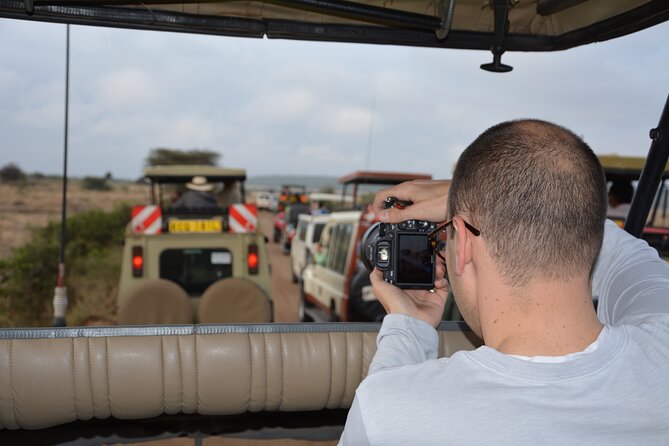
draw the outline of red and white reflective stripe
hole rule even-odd
[[[133,233],[152,234],[157,234],[161,232],[162,220],[162,214],[160,206],[151,205],[146,206],[134,206],[131,214],[132,218],[131,223]]]
[[[258,226],[257,208],[255,205],[235,204],[229,206],[229,232],[234,233],[243,233],[256,231]]]

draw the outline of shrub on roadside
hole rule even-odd
[[[118,280],[120,257],[124,228],[130,217],[130,205],[122,205],[110,212],[95,210],[70,217],[67,221],[66,274],[69,304],[68,323],[80,323],[86,316],[84,312],[88,307],[93,311],[101,311],[105,309],[111,313],[103,316],[113,316],[114,308],[109,302],[115,300],[115,288]],[[60,223],[52,222],[45,227],[36,230],[31,241],[15,250],[10,257],[0,262],[0,326],[49,326],[51,322],[53,296],[57,278],[61,227]]]
[[[20,167],[13,163],[10,163],[0,168],[0,180],[13,182],[25,180],[26,176],[24,172],[20,169]]]
[[[82,189],[87,190],[108,191],[112,189],[109,183],[107,178],[103,177],[94,177],[88,176],[83,178],[81,185]]]

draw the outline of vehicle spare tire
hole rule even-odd
[[[187,294],[179,285],[166,279],[148,279],[133,288],[125,302],[119,309],[118,320],[120,325],[184,324],[193,324],[193,314],[192,307]]]
[[[200,299],[198,313],[199,323],[260,323],[272,321],[272,310],[271,303],[266,293],[256,284],[249,280],[241,278],[227,278],[215,282],[207,288]]]
[[[375,299],[368,301],[363,301],[363,288],[371,285],[369,278],[369,274],[366,269],[362,268],[357,271],[351,282],[349,297],[349,320],[359,322],[380,322],[387,313],[379,301]]]

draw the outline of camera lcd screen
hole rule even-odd
[[[421,234],[403,234],[399,233],[397,237],[398,252],[397,279],[397,284],[420,284],[429,285],[434,282],[434,268],[432,260],[432,250],[428,242],[427,235]]]

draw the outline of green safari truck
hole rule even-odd
[[[209,166],[172,165],[147,167],[143,173],[150,190],[150,205],[133,207],[132,218],[126,227],[118,300],[119,323],[128,325],[151,324],[267,322],[272,321],[270,268],[266,252],[266,240],[259,228],[256,206],[245,203],[245,170]]]

